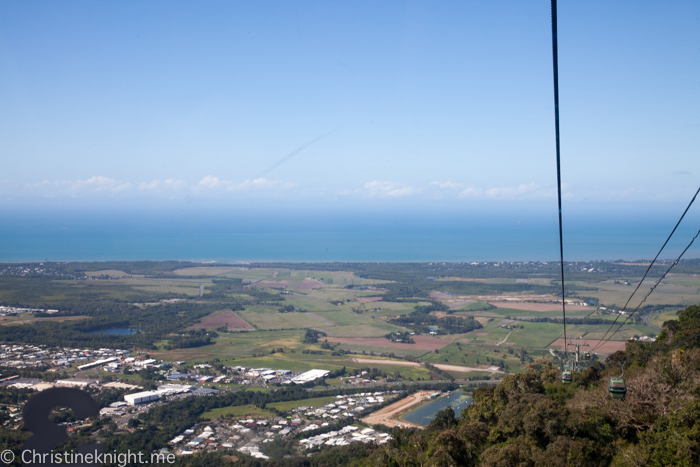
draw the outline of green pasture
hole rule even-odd
[[[321,289],[316,289],[312,291],[309,291],[308,296],[318,300],[321,300],[326,302],[342,300],[354,299],[355,295],[354,291],[347,289],[326,287]]]
[[[670,312],[658,314],[651,318],[651,321],[655,324],[660,327],[662,326],[664,322],[672,320],[676,320],[678,318],[677,311],[672,311],[674,312]]]
[[[503,360],[510,371],[514,371],[520,368],[524,368],[528,360],[522,363],[519,357],[520,349],[515,347],[512,354],[508,353],[508,348],[503,348],[483,345],[465,344],[460,344],[454,343],[440,349],[437,353],[432,351],[419,359],[429,363],[438,363],[451,364],[472,367],[477,367],[477,365],[493,365]],[[467,377],[474,376],[474,373],[454,373],[462,378]]]
[[[413,312],[415,308],[421,302],[389,302],[380,301],[376,302],[372,302],[363,304],[359,302],[353,303],[353,307],[362,309],[365,315],[372,315],[379,316],[390,315],[405,314]],[[376,311],[370,311],[374,309]]]
[[[271,418],[277,415],[273,412],[265,409],[261,409],[254,405],[246,405],[244,406],[232,406],[212,409],[202,414],[201,417],[204,420],[213,420],[221,418],[251,418],[255,419],[260,418]]]
[[[330,311],[328,312],[324,312],[318,313],[318,315],[340,326],[353,325],[359,325],[366,324],[374,327],[375,322],[369,317],[363,315],[359,315],[350,311]]]
[[[247,307],[243,310],[235,312],[242,318],[252,325],[261,330],[282,329],[297,329],[319,327],[319,322],[311,317],[299,312],[285,313],[279,313],[278,306],[256,305]]]
[[[285,301],[281,303],[284,305],[292,305],[298,308],[313,312],[326,311],[333,311],[343,309],[319,299],[314,299],[306,296],[294,295],[285,295]]]
[[[514,329],[507,342],[511,343],[514,347],[539,348],[544,348],[563,334],[563,325],[556,323],[535,323],[519,321],[513,324],[525,326],[521,329]]]
[[[670,305],[685,306],[696,304],[700,301],[698,295],[700,288],[698,283],[689,284],[685,284],[664,281],[649,297],[645,303],[649,305]],[[610,308],[621,308],[624,304],[636,286],[640,278],[634,278],[629,280],[631,285],[614,284],[612,280],[596,283],[585,284],[585,285],[598,288],[598,291],[586,291],[584,295],[595,297],[599,299],[601,305]],[[655,281],[653,280],[646,280],[637,293],[638,297],[643,297],[649,290]],[[679,282],[687,282],[689,281],[683,280]]]
[[[548,311],[542,312],[505,308],[498,308],[480,311],[479,310],[471,311],[463,311],[467,308],[463,308],[453,314],[457,315],[470,316],[497,317],[516,317],[520,318],[522,317],[543,318],[547,317],[556,318],[561,317],[562,313],[561,311]],[[578,317],[576,318],[586,317],[592,314],[596,310],[592,308],[589,310],[567,310],[567,317]]]
[[[404,328],[402,328],[375,320],[375,322],[368,324],[348,325],[332,327],[327,328],[326,330],[329,336],[342,337],[382,337],[390,332],[395,332]]]
[[[392,353],[398,356],[406,356],[419,357],[427,353],[428,350],[396,348],[398,349],[375,346],[363,346],[348,344],[340,344],[336,349],[345,350],[356,352],[360,355],[351,355],[354,357],[358,357],[362,358],[367,357],[371,357],[371,354],[379,355],[383,353]],[[362,352],[366,352],[366,355],[362,355]]]
[[[313,408],[321,407],[337,400],[336,396],[327,396],[325,397],[321,397],[304,399],[293,401],[276,402],[267,404],[268,407],[274,408],[282,412],[286,412],[303,406]]]

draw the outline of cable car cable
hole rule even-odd
[[[681,222],[692,205],[700,192],[700,187],[699,187],[673,229],[660,249],[648,267],[639,283],[628,299],[621,311],[625,311],[631,300],[642,284],[661,253],[664,249],[677,229]],[[591,353],[601,346],[604,341],[607,342],[605,339],[616,323],[621,315],[618,315],[597,345],[591,349]]]
[[[559,117],[559,96],[558,73],[558,47],[557,24],[557,4],[556,0],[551,0],[552,49],[553,61],[554,108],[555,112],[555,131],[556,153],[557,179],[558,208],[559,230],[560,263],[561,269],[561,283],[562,305],[564,340],[564,356],[566,361],[568,348],[566,330],[565,292],[564,271],[563,237],[562,220],[561,172],[560,167],[560,140]]]
[[[696,239],[700,236],[700,229],[696,234],[689,243],[679,256],[663,274],[651,288],[642,300],[637,306],[624,321],[618,327],[610,336],[605,342],[609,341],[632,317],[646,300],[649,296],[656,288],[662,281],[671,270],[674,267],[678,264],[682,257],[692,245]]]

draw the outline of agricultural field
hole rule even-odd
[[[433,272],[423,265],[377,264],[378,273],[373,276],[371,265],[330,271],[281,264],[252,266],[191,264],[168,269],[158,263],[133,266],[124,263],[100,266],[92,265],[81,279],[41,279],[0,277],[0,304],[25,303],[29,306],[47,305],[70,312],[53,317],[40,317],[30,314],[0,317],[0,329],[9,325],[28,326],[52,321],[65,328],[65,335],[81,334],[79,324],[95,319],[101,326],[128,316],[128,326],[166,324],[177,318],[184,324],[153,335],[141,334],[142,341],[150,345],[148,354],[165,361],[184,360],[191,364],[216,362],[228,366],[238,365],[304,371],[316,368],[330,370],[375,367],[387,372],[398,372],[405,378],[430,379],[425,367],[407,365],[355,361],[359,358],[375,359],[392,354],[434,364],[463,366],[483,370],[483,376],[492,374],[486,368],[498,364],[514,372],[536,357],[552,358],[549,350],[559,348],[563,332],[554,270],[548,277],[504,276],[503,269],[493,268],[494,278],[479,270],[480,277],[462,277],[453,273],[432,281]],[[640,278],[638,268],[629,274],[593,276],[583,274],[568,282],[574,290],[573,299],[590,305],[567,305],[567,336],[592,342],[602,338],[617,315],[608,311],[622,306]],[[620,348],[629,337],[655,335],[663,322],[676,317],[675,310],[700,302],[700,275],[692,273],[671,274],[646,302],[653,307],[645,320],[632,320],[613,335],[609,348]],[[393,319],[416,312],[430,315],[437,335],[427,335],[428,327],[412,337],[416,343],[393,343],[384,337],[393,332],[411,333],[413,329],[392,324]],[[208,346],[172,348],[178,334],[197,331],[211,333]],[[442,319],[473,318],[482,326],[467,333],[446,334],[441,324]],[[96,312],[107,302],[121,304],[118,312]],[[322,332],[317,342],[304,342],[307,329]],[[640,290],[648,289],[654,282],[648,279]],[[583,317],[597,324],[580,324]],[[291,306],[299,311],[279,312]],[[139,315],[149,316],[140,325]],[[458,380],[467,374],[454,372]],[[337,378],[329,384],[344,384]]]
[[[223,311],[219,312],[216,312],[201,319],[199,323],[190,326],[190,329],[195,329],[218,328],[224,326],[230,330],[254,330],[255,328],[241,318],[234,311]]]

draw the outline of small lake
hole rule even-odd
[[[141,331],[140,329],[132,328],[109,328],[107,329],[94,330],[87,333],[92,334],[101,334],[122,335],[132,335],[137,333]]]
[[[454,409],[455,416],[459,417],[461,412],[471,401],[471,396],[461,392],[454,392],[449,395],[441,397],[430,403],[402,417],[407,421],[415,424],[427,426],[434,418],[438,412],[450,406]]]

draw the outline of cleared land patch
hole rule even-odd
[[[603,344],[595,350],[595,353],[606,354],[610,354],[616,351],[620,350],[624,351],[626,346],[626,342],[618,341],[608,341]],[[561,350],[565,350],[564,349],[565,342],[563,338],[560,338],[551,343],[549,347],[555,347]],[[598,345],[602,341],[598,340],[585,340],[590,345],[589,349],[591,349]],[[572,346],[569,344],[569,350],[572,350]]]
[[[368,359],[366,358],[353,358],[352,360],[357,363],[374,364],[388,364],[401,366],[418,367],[422,366],[418,363],[414,362],[391,360]]]
[[[455,365],[432,363],[432,365],[442,370],[462,373],[477,372],[487,372],[491,373],[502,372],[496,367],[481,365],[478,367],[468,367]],[[357,363],[406,366],[413,367],[418,367],[423,366],[416,362],[412,362],[391,360],[385,360],[361,358],[353,358],[353,361]]]
[[[429,399],[433,391],[420,391],[379,410],[361,420],[369,425],[382,424],[389,427],[393,427],[397,426],[423,428],[423,426],[417,425],[401,420],[396,420],[396,417],[422,401]]]
[[[222,275],[230,272],[238,268],[228,267],[214,266],[212,267],[193,267],[178,269],[173,271],[173,275],[186,276],[213,276]]]
[[[243,310],[238,313],[241,317],[256,327],[260,330],[312,328],[319,326],[319,322],[310,316],[306,316],[306,313],[295,312],[281,313],[274,309],[256,306]]]
[[[336,326],[336,323],[333,322],[315,313],[311,312],[306,312],[305,315],[314,319],[318,321],[321,325],[326,326]]]
[[[563,305],[559,304],[541,303],[507,301],[491,301],[490,304],[499,308],[504,308],[539,312],[556,311],[561,311]],[[566,305],[566,311],[588,311],[593,312],[595,307],[590,307],[577,305]]]
[[[217,328],[223,326],[227,326],[228,329],[249,330],[254,330],[254,327],[252,326],[232,311],[228,311],[218,315],[209,315],[202,318],[199,323],[190,326],[191,329],[210,328]]]
[[[323,285],[323,283],[319,281],[312,279],[306,278],[294,287],[294,289],[301,290],[309,290],[320,289]]]

